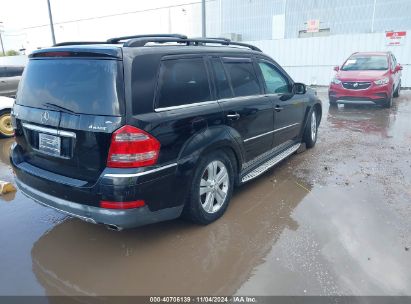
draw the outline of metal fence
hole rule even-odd
[[[340,34],[384,32],[391,30],[402,30],[411,27],[411,0],[282,0],[214,0],[208,2],[207,8],[209,13],[207,18],[208,26],[207,31],[212,35],[220,35],[226,33],[240,34],[243,40],[250,41],[277,38],[298,38],[300,33],[306,29],[308,20],[317,19],[320,23],[320,29],[330,35]]]
[[[360,51],[391,51],[396,57],[399,63],[403,65],[404,69],[402,73],[402,86],[407,87],[411,87],[411,41],[406,40],[404,44],[399,46],[387,46],[385,33],[374,33],[372,34],[357,34],[335,35],[324,37],[302,38],[271,40],[252,41],[253,44],[259,47],[284,67],[287,72],[295,79],[293,80],[315,85],[328,85],[334,74],[333,67],[342,64],[352,53]]]

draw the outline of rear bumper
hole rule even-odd
[[[153,212],[146,206],[139,208],[123,210],[117,210],[105,209],[76,203],[55,197],[39,191],[23,183],[17,179],[16,182],[19,189],[23,194],[40,204],[52,208],[69,215],[94,224],[110,225],[119,230],[136,227],[162,221],[170,220],[176,218],[181,214],[183,206],[168,208]]]
[[[182,211],[187,190],[187,178],[177,174],[177,163],[149,170],[135,172],[122,169],[107,169],[103,171],[97,181],[92,185],[39,168],[25,162],[19,151],[19,145],[14,145],[11,150],[10,161],[16,176],[16,184],[24,194],[39,203],[88,222],[115,226],[120,229],[131,228],[162,221],[168,220],[179,217]],[[108,209],[99,207],[101,200],[116,202],[126,202],[138,200],[144,200],[146,206],[132,209]]]

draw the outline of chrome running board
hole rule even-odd
[[[272,167],[280,162],[292,154],[297,151],[301,144],[302,143],[297,143],[279,154],[276,156],[270,159],[249,173],[242,178],[241,182],[244,183],[262,174],[268,170]]]

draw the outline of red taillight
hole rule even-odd
[[[64,51],[57,51],[53,52],[47,52],[34,54],[33,57],[68,57],[72,54],[70,52]]]
[[[100,206],[101,208],[110,209],[128,209],[137,208],[145,206],[145,201],[143,200],[136,200],[138,201],[122,202],[104,201],[100,201]]]
[[[158,158],[160,147],[160,142],[152,136],[144,131],[132,126],[126,125],[119,129],[113,133],[108,157],[107,166],[111,168],[131,168],[147,166],[156,164]]]

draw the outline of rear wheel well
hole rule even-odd
[[[0,113],[4,113],[11,112],[11,108],[3,108],[5,109],[0,109]]]

